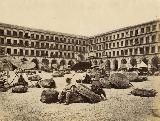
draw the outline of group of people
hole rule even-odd
[[[75,93],[76,89],[76,83],[73,84],[72,82],[72,78],[67,78],[66,81],[66,85],[60,94],[59,99],[59,103],[62,103],[65,99],[65,103],[63,104],[67,105],[71,103],[71,96]],[[102,85],[99,80],[99,77],[97,76],[94,77],[96,78],[90,78],[92,83],[91,84],[90,90],[93,91],[93,92],[101,97],[101,99],[105,99],[104,100],[106,99],[106,95],[104,90],[103,89]],[[87,77],[90,75],[86,74]]]

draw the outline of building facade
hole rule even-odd
[[[42,30],[38,29],[33,29],[25,27],[17,26],[8,24],[0,23],[0,55],[4,57],[5,53],[20,59],[25,58],[30,61],[35,62],[38,66],[38,63],[43,63],[51,67],[56,64],[61,65],[74,65],[77,61],[88,60],[94,65],[98,65],[104,62],[111,70],[116,70],[122,66],[120,65],[126,64],[130,65],[135,66],[142,61],[148,65],[152,65],[152,66],[157,68],[158,66],[160,54],[160,20],[155,20],[148,22],[144,23],[119,29],[90,37],[80,36],[68,34]]]
[[[0,55],[3,56],[7,54],[13,56],[13,57],[22,59],[23,58],[27,59],[27,60],[35,62],[37,64],[42,63],[50,67],[55,64],[62,65],[71,65],[75,63],[79,60],[85,60],[85,54],[87,53],[87,49],[86,46],[88,38],[83,36],[78,36],[74,35],[55,32],[50,31],[46,31],[37,29],[33,29],[19,26],[12,25],[0,23]]]
[[[127,64],[133,66],[137,66],[137,63],[141,63],[141,61],[145,62],[148,65],[152,65],[152,66],[157,68],[158,66],[160,54],[160,20],[154,20],[156,21],[152,21],[133,26],[126,27],[121,29],[119,29],[91,37],[89,41],[89,50],[90,54],[95,56],[95,57],[91,59],[92,64],[96,65],[105,62],[112,70],[116,70],[122,66],[120,65]]]

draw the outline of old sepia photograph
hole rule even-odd
[[[160,121],[160,0],[0,0],[0,121]]]

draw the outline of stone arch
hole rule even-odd
[[[109,69],[111,68],[111,64],[110,60],[106,60],[106,68]]]
[[[49,64],[49,60],[47,59],[42,59],[42,63],[48,66]]]
[[[34,60],[33,58],[31,62],[34,62],[36,64],[35,69],[39,69],[39,63],[38,59],[34,58]]]
[[[137,66],[137,60],[134,58],[133,57],[130,61],[130,63],[132,66],[133,67]]]
[[[102,64],[103,62],[103,60],[101,60],[100,59],[99,64]]]
[[[98,64],[97,60],[94,60],[93,64],[94,62],[94,65],[96,65]]]
[[[122,59],[121,62],[121,64],[127,64],[127,60],[126,59]]]
[[[79,54],[78,56],[78,60],[83,61],[85,60],[85,58],[83,54]]]
[[[61,60],[60,62],[60,66],[62,66],[66,65],[66,61],[65,60]]]
[[[68,63],[68,65],[72,67],[74,64],[75,64],[73,60],[69,60]]]
[[[151,60],[151,65],[155,68],[156,68],[157,71],[159,69],[160,59],[158,56],[154,56]]]
[[[57,60],[55,60],[55,59],[51,61],[51,68],[57,68],[58,65]]]
[[[116,71],[118,68],[118,60],[115,59],[113,62],[113,66],[114,66],[113,70]]]

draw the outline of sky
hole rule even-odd
[[[74,34],[78,35],[91,36],[99,34],[124,27],[154,20],[160,18],[160,0],[0,0],[0,22],[5,23],[35,28],[54,31],[65,33]]]

